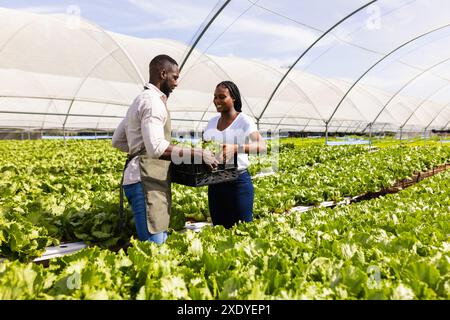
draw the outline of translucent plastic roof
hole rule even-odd
[[[0,7],[0,128],[49,129],[114,129],[124,116],[129,105],[148,79],[148,63],[156,54],[170,54],[182,66],[180,83],[169,99],[173,128],[180,130],[201,130],[216,113],[212,100],[215,85],[224,80],[233,80],[240,89],[243,99],[243,111],[254,118],[261,129],[285,129],[305,131],[330,131],[353,132],[393,130],[414,131],[449,128],[450,121],[450,0],[350,0],[280,1],[258,0],[206,1],[191,2],[154,0],[145,2],[154,9],[159,5],[168,7],[178,5],[174,21],[190,22],[191,27],[179,35],[163,32],[164,24],[159,25],[150,36],[140,37],[116,33],[87,19],[65,14],[37,14]]]

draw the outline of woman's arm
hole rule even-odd
[[[261,135],[257,130],[249,135],[250,143],[241,145],[235,144],[224,144],[222,147],[222,152],[225,163],[228,159],[232,159],[236,153],[245,153],[251,155],[256,155],[264,153],[268,150],[265,142]]]

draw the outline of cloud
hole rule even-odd
[[[171,29],[181,29],[198,27],[199,23],[199,19],[204,20],[210,12],[212,8],[207,7],[200,4],[192,5],[193,4],[159,0],[150,1],[142,0],[128,0],[130,4],[135,6],[149,14],[148,18],[151,22],[139,24],[125,28],[130,31],[164,30]]]
[[[247,18],[240,21],[239,26],[241,30],[236,30],[235,33],[242,35],[242,30],[245,30],[246,33],[251,33],[257,35],[263,35],[268,37],[268,39],[276,39],[282,42],[288,43],[290,44],[295,43],[296,46],[306,46],[311,44],[318,37],[318,33],[305,28],[301,28],[294,26],[290,26],[285,24],[277,23],[272,23],[258,19],[251,19]]]
[[[25,7],[18,7],[14,9],[24,11],[41,14],[56,13],[66,13],[66,12],[68,8],[67,6],[29,6]]]

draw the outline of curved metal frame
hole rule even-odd
[[[83,80],[80,84],[76,92],[67,112],[65,119],[63,123],[63,130],[65,130],[65,126],[67,121],[70,114],[71,109],[76,99],[76,96],[90,74],[96,70],[97,66],[101,63],[115,51],[120,50],[124,54],[128,61],[134,69],[139,78],[141,82],[141,85],[145,84],[145,80],[141,74],[135,63],[126,50],[122,46],[119,42],[118,42],[108,33],[97,25],[84,19],[83,20],[85,23],[94,27],[100,31],[108,37],[117,47],[99,60]],[[128,73],[119,62],[117,63],[124,69],[126,73]],[[83,32],[92,38],[90,34],[84,31]]]
[[[261,119],[270,103],[283,82],[291,71],[300,60],[323,38],[329,33],[346,20],[362,10],[372,4],[379,0],[373,0],[357,9],[339,21],[331,27],[324,33],[313,42],[299,57],[290,67],[279,82],[270,96],[262,112],[257,119],[259,123],[260,118]]]
[[[63,124],[63,128],[65,128],[66,123],[70,114],[71,109],[75,101],[78,100],[76,96],[77,96],[79,92],[82,88],[84,84],[89,78],[90,75],[95,71],[96,71],[98,66],[104,62],[107,58],[111,56],[111,54],[121,49],[119,48],[115,48],[115,49],[109,52],[108,52],[96,62],[89,72],[87,73],[79,84],[77,89],[76,90],[72,99],[66,115]]]
[[[72,101],[73,99],[72,97],[52,96],[53,97],[38,96],[16,95],[4,95],[0,97],[1,98],[24,98],[31,99],[46,100],[50,99],[55,100],[68,101]],[[76,100],[84,102],[101,103],[106,103],[110,105],[125,106],[123,107],[128,106],[127,104],[116,101],[108,100],[101,100],[91,99],[79,98]]]
[[[32,24],[36,22],[36,20],[32,20],[27,23],[26,23],[18,28],[3,44],[0,48],[0,52],[4,50],[4,49],[9,43],[11,41],[15,38],[17,34],[21,33],[21,32]]]
[[[33,112],[13,111],[0,111],[0,114],[12,114],[33,115],[42,115],[47,116],[45,115],[58,116],[64,116],[65,114],[66,113],[48,112]],[[124,116],[106,115],[95,115],[89,114],[91,115],[85,114],[73,114],[70,116],[83,117],[90,117],[111,118],[118,118],[122,119],[123,117]]]
[[[444,130],[450,125],[450,121],[448,121],[446,125],[441,129]]]
[[[179,69],[181,71],[183,68],[189,57],[196,46],[210,26],[227,5],[231,2],[231,0],[227,0],[209,21],[207,24],[200,33],[189,50],[182,62]]]
[[[111,35],[97,25],[87,20],[83,19],[84,23],[85,23],[94,27],[99,31],[106,35],[117,47],[112,51],[109,54],[118,50],[122,51],[122,52],[128,60],[128,61],[134,69],[139,78],[144,85],[145,81],[136,65],[129,55],[127,51],[123,48],[121,44],[114,39]],[[0,51],[4,49],[9,42],[19,33],[32,24],[36,22],[36,20],[33,20],[25,24],[15,31],[13,35],[4,43],[0,49]],[[78,87],[77,92],[72,100],[68,110],[66,114],[65,113],[65,118],[63,124],[63,130],[65,129],[65,125],[70,114],[71,107],[76,99],[75,97],[78,92],[85,81],[86,81],[87,77],[80,83],[79,89]],[[107,57],[105,56],[100,60],[88,74],[89,75],[95,70],[99,63],[100,63]],[[84,31],[83,32],[92,38],[90,34]]]
[[[450,83],[448,83],[440,87],[439,88],[438,90],[434,91],[424,99],[420,102],[420,103],[411,114],[405,121],[401,126],[401,127],[405,127],[408,122],[422,105],[438,93],[443,89],[448,87],[449,85],[450,87]]]
[[[378,52],[374,50],[370,49],[360,46],[356,45],[351,42],[343,41],[343,40],[336,37],[336,38],[342,42],[356,47],[366,51],[369,52],[383,56],[385,53]],[[406,6],[410,5],[412,3],[417,1],[418,0],[413,0],[400,6],[381,15],[380,18],[382,19],[394,12],[403,8]],[[322,53],[320,54],[308,64],[308,66],[304,68],[304,71],[307,71],[310,67],[310,66],[314,64],[324,55],[332,49],[335,47],[333,46],[332,46],[326,50]],[[361,30],[365,26],[361,26],[350,33],[348,35],[350,36],[356,33]]]
[[[211,58],[205,55],[205,57],[209,59],[209,61],[213,63],[230,79],[232,79],[225,70],[221,67]],[[249,109],[253,116],[256,117],[253,111],[250,107],[250,105],[247,101],[245,97],[241,96],[242,99],[245,104]],[[207,112],[208,112],[209,106],[203,111],[203,112],[202,116],[200,120],[201,121],[203,121],[203,119]],[[197,129],[198,131],[198,127],[197,125]]]
[[[358,84],[360,80],[366,76],[369,72],[388,57],[410,43],[411,43],[427,35],[445,28],[450,26],[450,24],[446,24],[448,25],[442,26],[440,27],[427,32],[415,37],[402,44],[391,51],[371,66],[357,79],[347,91],[341,99],[335,108],[335,109],[328,120],[328,122],[330,122],[343,102],[349,94],[354,87]]]
[[[445,105],[430,122],[425,128],[424,130],[427,130],[431,125],[440,115],[443,111],[449,107],[450,107],[450,104],[446,104],[448,105]]]
[[[371,123],[375,123],[376,121],[383,112],[394,98],[398,96],[404,89],[417,79],[434,68],[450,60],[450,58],[447,58],[439,62],[424,70],[412,78],[403,85],[386,103]],[[362,131],[364,132],[366,129]]]

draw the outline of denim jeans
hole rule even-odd
[[[253,218],[254,188],[251,178],[247,170],[239,175],[238,179],[233,181],[210,185],[208,188],[208,199],[209,209],[213,225],[223,225],[226,229],[241,221],[246,222],[251,222]]]
[[[165,242],[167,238],[167,233],[166,231],[155,234],[151,234],[148,230],[147,223],[146,200],[142,184],[139,182],[137,183],[123,186],[125,194],[131,206],[134,215],[135,223],[137,231],[138,239],[142,241],[149,241],[161,244]]]

